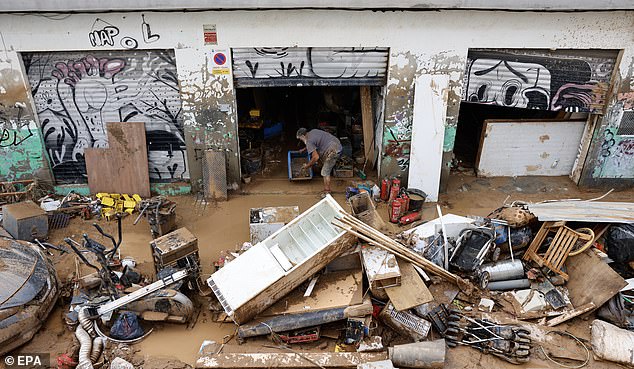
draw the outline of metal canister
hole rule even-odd
[[[388,178],[384,178],[381,182],[381,184],[380,197],[382,201],[387,201],[389,198],[391,184],[389,179]]]
[[[393,201],[394,199],[398,198],[400,190],[400,180],[396,178],[392,180],[389,195],[389,201]]]
[[[414,212],[407,215],[402,216],[399,220],[399,225],[404,225],[412,223],[420,219],[421,219],[422,213],[423,212]]]
[[[491,264],[485,264],[480,267],[480,279],[482,288],[486,288],[489,283],[494,281],[515,280],[524,277],[524,270],[522,261],[518,259],[514,260],[506,260]]]
[[[409,210],[410,199],[406,192],[403,192],[400,197],[404,200],[404,207],[402,211],[403,214],[408,212]]]
[[[401,211],[403,203],[402,204],[402,199],[398,198],[397,198],[393,200],[392,201],[390,205],[390,222],[394,223],[398,223],[401,215]]]

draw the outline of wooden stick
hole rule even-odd
[[[342,217],[336,219],[348,227],[333,223],[333,224],[366,241],[396,254],[400,257],[411,262],[429,272],[442,277],[450,281],[458,284],[463,283],[468,284],[468,282],[454,274],[433,263],[394,240],[388,237],[382,233],[342,211]]]
[[[591,302],[576,308],[565,313],[548,321],[546,326],[553,327],[564,322],[594,309],[596,308],[595,303]]]

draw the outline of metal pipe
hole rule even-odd
[[[530,281],[527,279],[518,279],[514,280],[498,281],[489,283],[486,288],[490,290],[503,290],[522,289],[530,287]]]
[[[394,346],[388,348],[389,358],[395,366],[411,368],[443,368],[445,361],[446,347],[444,338],[439,340],[419,342]]]
[[[489,282],[524,278],[524,270],[522,260],[504,260],[496,263],[483,264],[480,268],[480,279],[482,287],[485,289]]]

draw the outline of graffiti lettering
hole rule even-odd
[[[85,164],[83,156],[86,148],[107,146],[107,136],[105,130],[105,122],[121,122],[132,121],[145,123],[151,179],[169,181],[189,178],[181,117],[181,106],[173,51],[128,51],[117,56],[115,52],[95,52],[88,54],[78,52],[58,53],[30,53],[23,56],[43,134],[46,149],[53,166],[53,172],[58,182],[65,183],[85,182]]]
[[[96,18],[93,24],[92,29],[88,35],[90,43],[92,47],[115,46],[116,39],[120,34],[120,29],[116,26],[100,18]],[[142,15],[141,29],[141,33],[143,37],[143,41],[147,44],[154,43],[160,39],[160,34],[152,33],[150,25],[145,19],[145,15]],[[123,35],[119,41],[119,45],[124,48],[132,50],[138,48],[139,44],[136,38],[129,35]],[[97,24],[101,25],[101,27],[97,29]]]
[[[535,52],[531,54],[476,51],[469,51],[467,69],[465,73],[466,85],[463,91],[463,100],[470,102],[522,108],[575,112],[590,112],[601,111],[607,92],[611,71],[614,67],[612,58],[601,58],[565,56],[552,56]]]
[[[156,34],[153,34],[151,31],[150,24],[145,21],[145,17],[146,16],[142,15],[142,32],[144,40],[146,44],[152,43],[157,41],[160,39],[160,35]]]
[[[119,29],[114,26],[107,26],[102,29],[93,31],[89,33],[89,38],[90,42],[93,47],[104,46],[114,46],[114,39],[119,33]]]
[[[616,142],[614,138],[614,133],[608,128],[606,128],[604,132],[604,140],[601,146],[601,156],[605,158],[606,157],[608,157],[612,155],[611,149],[615,144]]]

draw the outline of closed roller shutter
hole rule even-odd
[[[232,49],[233,59],[233,70],[236,87],[272,87],[295,86],[357,86],[366,85],[375,86],[384,85],[386,81],[388,58],[388,48],[291,48],[287,47],[279,48],[271,48],[242,48]]]
[[[607,95],[618,52],[613,50],[533,50],[529,49],[477,50],[471,49],[468,54],[462,100],[466,102],[487,104],[511,107],[557,111],[603,113]]]
[[[129,51],[103,51],[28,53],[23,54],[24,62],[42,129],[46,150],[53,168],[53,173],[57,183],[85,183],[87,179],[83,153],[86,148],[107,147],[106,122],[145,122],[147,137],[150,180],[154,182],[164,182],[189,179],[181,114],[181,105],[173,50],[134,50]]]

